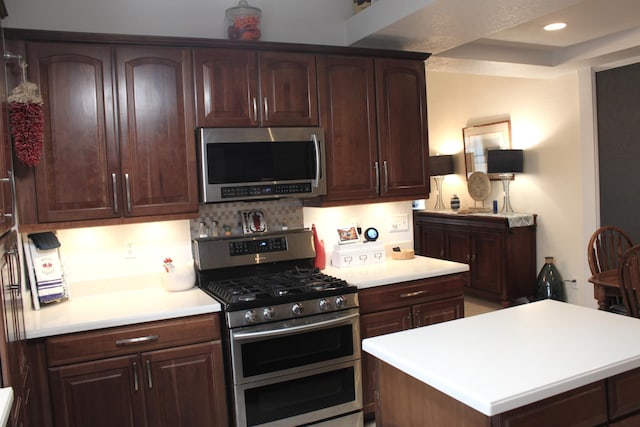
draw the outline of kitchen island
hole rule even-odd
[[[637,319],[550,300],[545,300],[480,315],[363,340],[363,350],[378,358],[379,396],[376,411],[376,425],[431,426],[481,426],[600,425],[608,422],[612,425],[626,425],[630,417],[639,417],[640,408],[640,323]]]

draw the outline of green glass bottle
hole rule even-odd
[[[545,257],[545,263],[537,277],[535,297],[535,302],[544,299],[552,299],[564,302],[566,302],[567,298],[563,280],[559,272],[554,263],[554,257]]]

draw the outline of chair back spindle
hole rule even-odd
[[[640,305],[639,299],[640,295],[640,245],[635,245],[626,252],[621,259],[618,271],[619,280],[622,297],[626,310],[627,315],[638,318],[640,317],[639,309]]]

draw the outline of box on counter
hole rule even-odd
[[[345,245],[335,244],[333,250],[331,258],[332,266],[339,268],[368,265],[372,264],[385,262],[385,248],[383,242],[365,242],[363,243],[356,243]]]

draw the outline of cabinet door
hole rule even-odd
[[[49,377],[54,425],[58,427],[79,427],[83,426],[102,427],[111,427],[146,426],[142,378],[137,356],[133,355],[70,365],[49,369]]]
[[[368,314],[360,316],[360,327],[362,339],[405,330],[411,328],[411,307],[401,308]],[[363,352],[361,358],[362,372],[363,406],[365,414],[373,414],[375,411],[375,398],[376,382],[375,357]]]
[[[374,198],[378,195],[378,180],[374,167],[378,159],[375,102],[375,83],[373,59],[360,57],[336,56],[319,56],[317,60],[319,89],[320,123],[325,130],[327,173],[327,193],[324,200],[348,200]]]
[[[134,46],[116,48],[117,71],[120,120],[121,179],[125,216],[138,216],[194,212],[198,210],[192,79],[191,54],[188,48]]]
[[[376,85],[380,171],[380,195],[389,197],[398,196],[406,197],[411,196],[423,197],[429,193],[429,176],[427,163],[428,155],[428,138],[426,104],[426,88],[424,63],[410,60],[388,59],[375,59]]]
[[[142,360],[145,371],[145,382],[149,425],[159,427],[188,426],[199,427],[228,426],[221,343],[217,341],[150,352],[142,354]]]
[[[118,171],[118,149],[116,141],[112,73],[112,50],[109,46],[63,43],[47,43],[31,42],[26,45],[28,62],[29,79],[38,84],[43,98],[44,118],[44,143],[42,156],[39,165],[32,169],[23,167],[24,177],[18,176],[18,181],[28,180],[28,174],[34,174],[35,188],[28,188],[21,194],[32,194],[35,189],[37,218],[32,218],[28,208],[23,209],[26,223],[69,221],[85,219],[100,219],[122,216],[111,176]]]
[[[469,264],[471,259],[471,244],[469,231],[465,228],[446,228],[445,235],[447,251],[448,254],[447,259],[452,261]]]
[[[10,229],[15,223],[13,204],[13,171],[12,162],[11,139],[8,121],[8,108],[3,108],[0,117],[0,236]],[[7,99],[6,84],[0,84],[0,105],[6,105]],[[3,62],[0,68],[0,82],[7,82],[5,63]]]
[[[414,242],[416,249],[416,254],[418,255],[436,258],[445,259],[446,255],[445,246],[445,237],[444,226],[440,224],[432,224],[416,221],[414,229]]]
[[[17,246],[14,232],[0,241],[0,356],[2,372],[0,386],[13,388],[13,402],[9,414],[11,421],[8,425],[20,425],[24,423],[25,413],[25,406],[29,404],[28,393],[28,363],[26,357],[25,327],[24,322],[20,283],[17,259]]]
[[[318,126],[318,104],[315,56],[310,54],[275,52],[260,52],[259,57],[261,98],[259,102],[262,110],[262,126]]]
[[[504,239],[501,233],[492,232],[472,231],[472,259],[470,267],[471,275],[471,287],[475,290],[487,292],[497,296],[501,295],[502,285],[504,274],[505,262],[500,255],[505,253],[504,244]]]
[[[259,120],[258,99],[259,101],[257,58],[255,52],[243,50],[197,48],[194,52],[196,105],[197,117],[197,126],[206,127],[241,127],[258,126]]]
[[[420,304],[416,305],[412,307],[413,315],[413,327],[421,327],[456,319],[464,317],[464,297],[459,297],[450,299]]]

